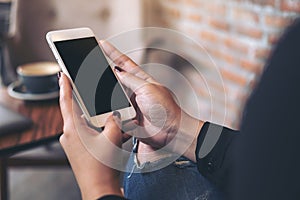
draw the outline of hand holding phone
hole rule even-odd
[[[95,127],[103,127],[107,118],[112,112],[116,110],[120,112],[122,117],[122,121],[128,120],[134,118],[136,114],[135,110],[131,103],[122,86],[115,75],[106,57],[96,39],[92,31],[88,28],[78,28],[76,29],[72,29],[53,31],[47,33],[46,37],[50,47],[56,59],[62,70],[70,79],[73,89],[74,95],[88,122]]]

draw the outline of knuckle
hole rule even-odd
[[[120,61],[125,63],[126,62],[128,61],[128,57],[124,54],[123,53],[120,57]]]
[[[152,83],[148,83],[146,86],[149,91],[154,91],[158,89],[158,86],[156,84]]]
[[[66,135],[68,135],[68,130],[67,126],[64,126],[63,129],[63,133]]]
[[[62,146],[64,146],[66,138],[65,140],[65,134],[63,134],[59,137],[59,141]]]
[[[65,125],[63,128],[63,134],[65,138],[69,138],[70,134],[69,135],[69,130],[68,126]]]
[[[118,65],[122,66],[127,62],[128,58],[125,54],[122,54],[114,58],[114,63],[115,61]]]

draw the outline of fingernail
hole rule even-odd
[[[113,114],[113,116],[115,116],[119,118],[120,119],[121,118],[121,114],[117,111],[114,111]]]
[[[62,72],[61,71],[57,73],[58,80],[58,84],[60,88],[61,87],[63,83],[61,82],[63,82],[61,76],[62,78]]]
[[[61,72],[58,72],[57,75],[58,81],[61,77]]]
[[[119,72],[123,72],[124,70],[118,66],[115,66],[114,69]]]

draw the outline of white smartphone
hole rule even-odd
[[[119,111],[121,115],[121,120],[123,121],[131,119],[136,116],[136,112],[124,90],[117,78],[114,71],[109,64],[108,59],[103,52],[94,35],[91,29],[87,28],[78,28],[74,29],[70,29],[53,31],[48,32],[46,36],[47,41],[56,59],[62,70],[70,79],[76,99],[84,114],[88,122],[95,127],[103,127],[108,116],[114,111]]]

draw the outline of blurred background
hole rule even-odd
[[[16,78],[15,71],[16,67],[24,63],[40,61],[55,61],[45,39],[45,35],[49,30],[79,27],[83,26],[92,28],[98,38],[105,39],[133,29],[145,27],[161,27],[176,30],[190,38],[205,48],[213,61],[207,56],[196,52],[200,50],[193,46],[177,47],[186,49],[186,57],[190,57],[197,62],[205,75],[206,69],[217,67],[224,83],[211,78],[206,79],[216,92],[215,98],[214,121],[233,128],[238,128],[242,115],[244,104],[264,69],[268,57],[283,31],[300,14],[300,0],[292,0],[196,0],[91,0],[87,1],[79,0],[0,0],[0,15],[1,75],[3,84],[8,84]],[[49,169],[45,170],[27,168],[29,169],[10,169],[10,193],[11,199],[51,199],[55,198],[70,199],[80,199],[79,191],[69,168]],[[179,71],[188,79],[197,94],[197,101],[200,106],[201,113],[193,113],[193,103],[186,99],[184,107],[187,111],[199,118],[206,120],[211,119],[211,96],[199,81],[201,78],[189,63],[174,54],[157,50],[149,51],[145,50],[141,53],[132,55],[134,60],[139,64],[150,63],[158,63],[170,66]],[[155,75],[157,79],[172,82],[172,77],[165,72],[160,74],[159,64],[152,68],[148,66],[146,70]],[[164,39],[154,38],[152,42],[146,35],[140,35],[140,41],[147,43],[163,43]],[[192,96],[182,90],[182,98],[188,98]],[[226,114],[224,118],[224,104],[226,108]],[[223,94],[227,95],[224,103]],[[177,89],[180,90],[180,83]]]

